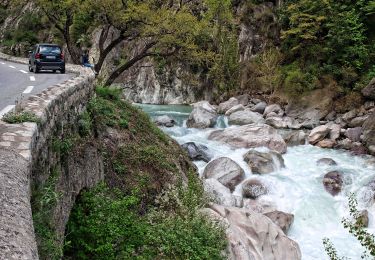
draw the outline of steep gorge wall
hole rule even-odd
[[[0,232],[0,259],[38,259],[38,252],[35,238],[30,200],[31,194],[31,184],[46,181],[49,177],[48,175],[51,171],[50,166],[59,164],[58,159],[53,157],[52,144],[54,136],[65,125],[74,124],[90,99],[94,94],[94,81],[95,77],[91,70],[82,68],[81,66],[67,65],[67,71],[77,74],[75,78],[49,88],[37,95],[31,96],[21,104],[23,110],[35,114],[40,120],[39,124],[33,123],[10,124],[0,121],[0,200],[2,207],[0,218],[1,227]],[[89,145],[82,149],[83,158],[67,158],[69,167],[62,172],[57,185],[63,186],[59,190],[65,190],[67,194],[62,194],[61,204],[55,213],[60,216],[57,229],[62,231],[68,218],[70,209],[73,205],[75,197],[83,188],[92,186],[103,178],[102,164],[98,152]],[[27,59],[15,58],[0,53],[0,58],[14,62],[27,63]]]

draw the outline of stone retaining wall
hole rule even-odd
[[[0,259],[38,259],[38,255],[34,232],[30,200],[30,180],[33,167],[44,154],[48,153],[48,141],[55,131],[56,126],[66,121],[72,121],[72,117],[77,117],[94,93],[94,82],[95,76],[91,69],[84,68],[80,66],[66,64],[66,71],[78,75],[73,78],[62,83],[49,87],[39,94],[30,97],[21,103],[22,109],[33,113],[41,119],[40,123],[8,124],[0,120],[0,239]],[[0,53],[0,59],[26,64],[28,63],[28,59],[13,57]]]

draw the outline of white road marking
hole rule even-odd
[[[21,72],[25,74],[29,73],[23,70],[18,70]]]
[[[0,118],[1,118],[7,113],[12,110],[15,106],[16,105],[10,105],[6,106],[3,110],[0,111]]]
[[[5,63],[3,62],[0,63],[3,65],[5,65]]]
[[[35,81],[36,80],[34,76],[30,76],[30,81]]]
[[[34,86],[28,86],[23,93],[26,94],[32,93],[30,92],[33,90]]]
[[[14,69],[17,68],[11,65],[9,65],[9,67]]]

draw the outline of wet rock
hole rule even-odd
[[[203,176],[208,179],[211,178],[217,179],[221,183],[232,191],[233,191],[238,184],[243,181],[245,176],[244,171],[236,162],[229,158],[225,157],[221,157],[214,160],[209,163],[204,169]]]
[[[231,207],[236,205],[236,199],[231,193],[230,189],[226,187],[217,180],[212,178],[204,180],[204,189],[207,194],[211,195],[214,200],[219,204],[225,206],[229,206]]]
[[[287,234],[294,220],[294,215],[280,211],[272,211],[274,212],[265,213],[264,215],[271,219],[273,222],[283,230],[284,234]]]
[[[261,101],[251,108],[251,110],[258,113],[263,114],[267,106],[267,103]]]
[[[362,227],[367,228],[369,223],[368,211],[365,209],[366,210],[362,210],[359,212],[357,221],[361,224]]]
[[[307,144],[306,143],[307,134],[302,130],[297,131],[293,130],[278,130],[278,133],[281,135],[288,146],[294,146]]]
[[[228,100],[224,102],[219,104],[218,109],[218,113],[221,114],[225,114],[228,110],[237,105],[240,104],[238,99],[237,99],[233,97]]]
[[[237,104],[239,105],[234,106],[228,110],[225,114],[226,116],[230,116],[232,114],[236,112],[245,110],[246,108],[241,104]]]
[[[277,133],[276,129],[264,124],[265,125],[248,125],[225,129],[212,132],[207,139],[223,142],[235,148],[247,148],[266,147],[270,149],[270,150],[274,150],[280,153],[285,153],[287,149],[287,145],[281,136]]]
[[[220,221],[223,225],[227,227],[226,234],[229,243],[228,247],[229,259],[254,260],[268,259],[281,260],[301,260],[301,253],[298,244],[286,236],[282,230],[267,217],[252,210],[229,207],[225,207],[218,205],[211,205],[209,209],[205,209],[203,212],[213,219]]]
[[[349,139],[354,142],[359,142],[361,140],[360,138],[362,134],[362,127],[357,127],[355,128],[351,128],[347,129],[346,133],[345,131],[345,136]]]
[[[369,99],[375,100],[375,79],[374,77],[366,87],[362,89],[362,92],[363,96]]]
[[[230,115],[228,120],[229,124],[234,125],[244,125],[253,124],[264,123],[264,120],[262,115],[258,113],[252,111],[248,109],[245,109],[247,110],[235,112]]]
[[[159,126],[172,127],[175,125],[175,120],[167,115],[162,115],[164,116],[159,116],[155,118],[154,122]]]
[[[265,174],[273,172],[277,170],[277,169],[284,168],[285,166],[283,158],[280,153],[274,151],[264,152],[260,152],[255,150],[251,150],[245,154],[244,157],[245,162],[247,162],[253,173],[258,174]]]
[[[343,177],[341,173],[337,171],[332,171],[324,175],[323,182],[323,184],[327,192],[334,196],[341,192],[343,184]]]
[[[187,121],[187,127],[194,128],[199,128],[203,129],[204,128],[213,127],[215,124],[218,116],[216,112],[216,109],[206,101],[202,101],[194,104],[193,105],[194,108],[189,117]]]
[[[209,162],[212,158],[212,157],[209,152],[208,147],[205,146],[200,144],[197,144],[193,142],[190,142],[186,143],[181,146],[188,154],[191,160],[200,161]]]
[[[277,114],[278,116],[282,117],[284,114],[284,110],[277,104],[272,104],[268,106],[267,106],[264,111],[263,115],[266,116],[271,113],[273,112]]]
[[[260,181],[256,179],[249,179],[251,180],[247,180],[242,186],[242,194],[244,198],[257,199],[259,196],[264,195],[268,193],[268,190],[264,184]]]
[[[308,140],[310,144],[315,144],[324,139],[330,131],[328,127],[326,125],[322,125],[317,127],[312,130],[308,137]]]
[[[337,162],[334,160],[330,158],[321,158],[323,159],[319,159],[317,162],[317,165],[324,165],[333,166],[337,165]]]
[[[325,139],[320,141],[316,144],[315,145],[321,148],[329,149],[333,148],[336,144],[336,142],[330,139]]]
[[[370,152],[371,154],[375,155],[375,112],[373,112],[365,122],[363,125],[363,141],[366,146]]]

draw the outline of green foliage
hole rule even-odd
[[[62,137],[60,138],[55,138],[52,143],[52,148],[54,152],[59,153],[62,155],[64,155],[68,154],[77,142],[77,137]]]
[[[299,67],[297,63],[293,63],[289,65],[284,67],[283,69],[285,77],[284,82],[284,88],[286,93],[293,97],[299,96],[307,91],[312,90],[316,87],[316,83],[317,79],[312,73],[302,71],[300,67]]]
[[[59,177],[59,173],[57,170],[53,170],[50,176],[44,184],[33,189],[32,202],[33,221],[38,247],[38,251],[40,259],[60,259],[63,253],[62,248],[58,239],[56,236],[55,227],[52,216],[53,214],[53,210],[61,195],[56,192],[56,185]]]
[[[30,112],[24,111],[20,111],[22,112],[10,112],[4,115],[2,119],[5,122],[12,124],[17,124],[27,122],[31,122],[40,123],[40,118],[38,117],[34,114]]]
[[[362,259],[370,257],[372,260],[375,256],[375,236],[367,231],[364,226],[363,219],[361,216],[360,211],[358,211],[358,203],[355,194],[351,193],[349,197],[349,208],[350,218],[343,218],[342,222],[345,228],[349,230],[350,233],[355,236],[360,243],[366,250],[361,257]],[[331,260],[337,260],[346,259],[343,257],[339,257],[337,252],[332,243],[328,238],[323,239],[323,244],[327,253]]]

